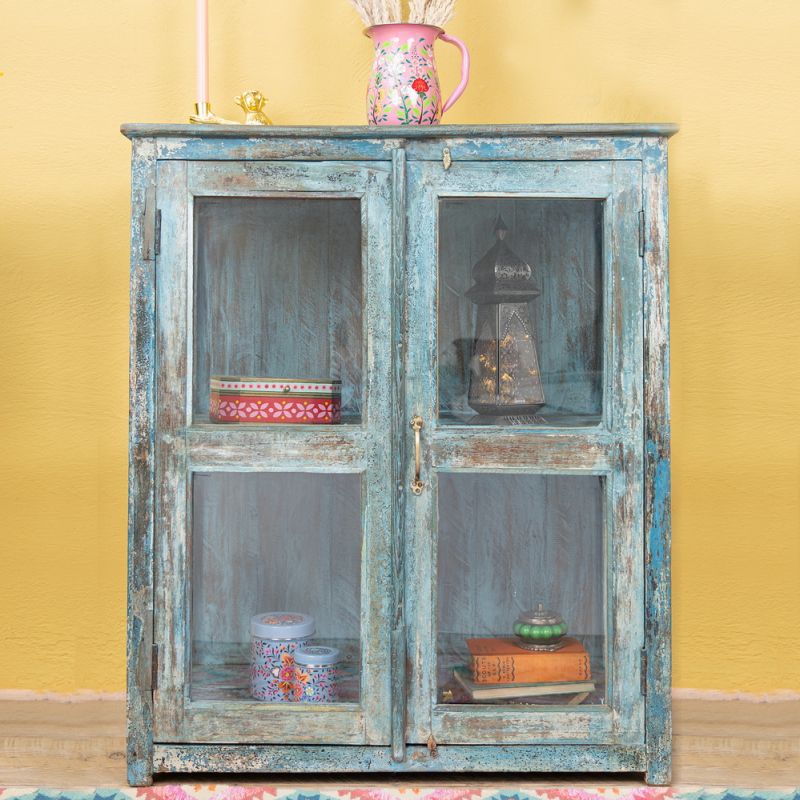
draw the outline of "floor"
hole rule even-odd
[[[800,787],[800,700],[764,703],[729,700],[700,700],[678,699],[674,701],[674,755],[673,784],[677,786],[772,788]],[[0,787],[125,787],[124,703],[115,701],[60,703],[45,701],[0,701]],[[436,780],[430,776],[412,778],[413,786],[509,786],[500,775],[488,782],[456,776]],[[376,786],[375,780],[326,777],[323,785]],[[575,776],[566,781],[569,786],[604,786],[602,776]],[[514,790],[564,784],[565,780],[513,781]],[[322,785],[321,777],[301,776],[303,788]],[[630,779],[613,781],[613,785],[634,788],[643,784]],[[299,785],[297,780],[274,777],[270,783]],[[399,786],[399,779],[380,786]]]

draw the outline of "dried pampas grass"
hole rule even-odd
[[[379,24],[396,23],[402,21],[401,0],[350,0],[350,1],[367,27]]]
[[[375,4],[380,6],[381,18],[387,23],[396,23],[402,21],[401,0],[380,0]]]
[[[409,0],[409,22],[413,23],[444,27],[453,15],[456,0]],[[402,22],[401,0],[349,0],[366,26]]]
[[[409,22],[422,24],[425,16],[425,10],[430,0],[409,0]]]
[[[370,14],[371,12],[371,3],[367,0],[349,0],[361,18],[363,23],[367,26],[372,25]]]
[[[409,21],[413,23],[418,23],[440,27],[444,27],[448,21],[452,18],[454,12],[455,0],[410,0],[409,9]]]

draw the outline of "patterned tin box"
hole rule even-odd
[[[295,675],[294,656],[297,649],[307,644],[315,631],[314,618],[307,614],[296,612],[276,611],[262,613],[251,618],[251,647],[250,684],[251,694],[255,699],[268,702],[295,702],[294,691]]]
[[[337,648],[318,645],[305,645],[296,649],[294,653],[295,674],[294,681],[294,698],[296,702],[307,703],[330,703],[338,701],[338,669],[340,654]]]
[[[320,380],[212,376],[210,382],[210,400],[209,415],[212,422],[229,423],[333,424],[341,422],[341,381],[326,379]]]

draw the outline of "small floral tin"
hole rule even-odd
[[[338,649],[319,645],[308,645],[295,650],[295,664],[294,697],[297,702],[312,703],[331,703],[338,701],[338,666],[340,654]]]
[[[210,384],[209,416],[212,422],[225,423],[333,424],[341,422],[341,381],[326,379],[293,379],[261,377],[235,377],[211,376]]]
[[[262,613],[251,618],[251,654],[250,677],[251,695],[258,700],[268,702],[293,702],[294,668],[294,656],[297,649],[305,645],[315,632],[314,617],[304,613],[279,611]]]

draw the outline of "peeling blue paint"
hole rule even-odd
[[[670,504],[666,140],[676,129],[669,125],[439,127],[435,129],[271,128],[244,131],[240,128],[136,125],[122,129],[134,142],[133,173],[128,681],[128,765],[131,784],[148,784],[154,771],[339,771],[438,772],[451,770],[644,771],[651,783],[667,783],[670,775]],[[163,321],[159,357],[166,378],[181,376],[186,296],[184,220],[189,202],[186,174],[268,187],[271,180],[292,181],[303,191],[349,190],[372,196],[370,252],[382,254],[370,269],[374,282],[367,303],[372,376],[371,406],[384,422],[380,440],[354,431],[368,463],[386,467],[365,504],[371,534],[378,542],[369,591],[376,593],[362,629],[392,631],[372,652],[373,691],[348,723],[341,712],[314,728],[330,745],[199,744],[232,735],[258,740],[258,724],[239,710],[191,707],[184,697],[183,649],[186,645],[185,578],[172,569],[186,554],[161,543],[154,563],[154,524],[182,526],[186,515],[169,498],[173,487],[185,491],[184,476],[165,488],[155,482],[156,289]],[[633,524],[636,549],[619,561],[637,565],[625,606],[634,610],[638,623],[619,635],[617,706],[595,714],[557,711],[537,729],[521,718],[490,709],[456,716],[436,708],[429,691],[435,653],[417,637],[433,612],[416,606],[408,583],[431,578],[431,562],[415,561],[413,524],[435,528],[434,509],[423,500],[416,521],[409,516],[404,490],[411,468],[402,442],[409,408],[434,420],[435,374],[430,368],[432,338],[413,342],[419,357],[404,363],[411,338],[432,327],[418,312],[435,295],[429,266],[415,251],[435,248],[422,224],[405,234],[409,214],[432,228],[433,198],[460,186],[473,192],[536,191],[536,181],[520,184],[523,175],[548,176],[557,190],[613,199],[614,220],[605,233],[615,236],[623,256],[608,260],[620,328],[613,331],[620,360],[609,364],[613,401],[600,429],[570,432],[519,430],[515,437],[540,436],[547,471],[572,473],[590,468],[618,476],[612,498],[618,506],[620,536]],[[170,476],[195,436],[181,419],[183,397],[170,394],[172,381],[158,396],[163,453],[171,453]],[[155,209],[149,206],[158,170],[177,179],[156,198],[167,220],[157,287],[154,255],[144,251]],[[169,646],[160,667],[159,712],[153,718],[152,655],[154,617]],[[475,433],[475,448],[460,469],[489,469],[481,458],[493,444]],[[177,600],[170,609],[154,601],[153,583],[155,570]],[[642,635],[647,654],[644,701],[640,694],[638,656]],[[639,212],[645,209],[644,259],[638,260]],[[439,743],[434,759],[423,743],[434,732]],[[586,744],[558,744],[574,736],[590,736]],[[453,160],[448,171],[441,162],[444,146]],[[633,497],[630,488],[644,483],[644,491]]]

